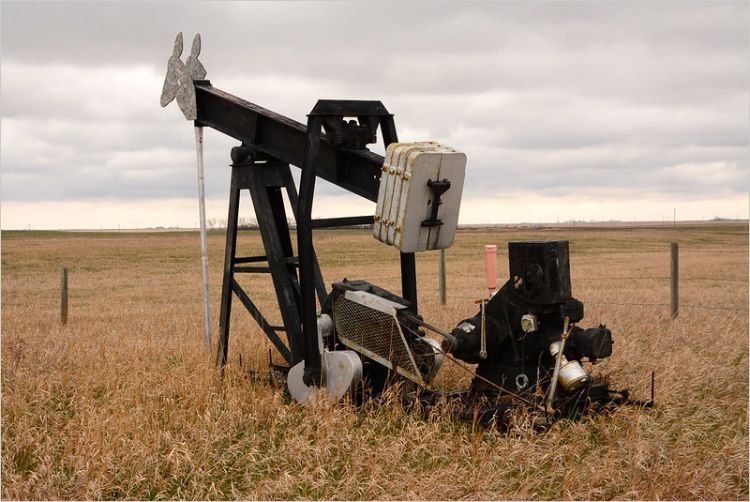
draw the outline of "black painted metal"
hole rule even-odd
[[[213,87],[209,81],[196,81],[195,85],[198,117],[195,123],[200,126],[210,127],[241,141],[256,151],[301,168],[304,162],[306,129],[305,125]],[[374,202],[378,196],[380,174],[384,158],[367,150],[342,150],[337,148],[322,134],[316,163],[318,176],[334,184]],[[384,116],[380,123],[392,121],[392,117]]]
[[[378,101],[319,101],[308,118],[306,126],[212,87],[208,81],[198,81],[196,87],[198,118],[194,125],[211,127],[242,141],[244,146],[232,150],[233,160],[220,318],[220,333],[217,363],[223,367],[227,360],[232,295],[236,294],[290,366],[305,358],[305,383],[319,383],[320,372],[315,305],[316,290],[322,306],[330,307],[313,246],[312,228],[372,224],[372,217],[341,217],[313,222],[310,218],[317,175],[370,201],[376,201],[383,158],[366,150],[364,146],[375,141],[378,125],[386,145],[398,141],[392,115]],[[487,303],[487,319],[499,321],[488,323],[488,359],[481,359],[480,315],[466,321],[474,329],[456,328],[452,333],[456,340],[449,349],[456,357],[479,365],[471,390],[481,397],[486,383],[494,384],[493,392],[507,380],[518,382],[518,375],[527,376],[523,361],[547,383],[551,369],[551,358],[540,364],[552,341],[558,340],[563,326],[583,318],[583,305],[570,296],[569,275],[567,255],[567,245],[544,244],[539,260],[532,260],[532,248],[540,248],[539,243],[524,243],[519,252],[509,249],[511,277],[523,275],[527,291],[519,291],[512,279]],[[233,276],[237,272],[271,272],[284,326],[271,326]],[[240,189],[250,189],[266,256],[235,257]],[[611,333],[603,326],[587,330],[575,328],[565,349],[568,359],[607,357],[611,352]],[[418,315],[415,258],[413,253],[400,253],[403,303]],[[593,382],[566,399],[571,402],[628,402],[627,391],[611,391],[605,384]],[[281,191],[286,189],[298,226],[298,257],[294,256]],[[445,180],[431,182],[437,202],[431,216],[422,225],[439,225],[437,210],[441,195],[450,185]],[[531,312],[541,319],[537,332],[527,338],[520,324],[521,314]],[[289,168],[290,163],[303,169],[298,198]],[[268,266],[236,266],[267,261]],[[285,332],[289,346],[285,345],[277,332]],[[651,401],[640,404],[647,406],[653,405],[653,373]],[[504,350],[503,344],[509,340],[513,350]],[[523,344],[519,357],[516,342]],[[512,274],[521,266],[523,273]]]
[[[315,219],[311,221],[312,229],[321,228],[346,227],[346,226],[373,225],[373,216],[354,216],[352,217],[345,217],[321,219]]]
[[[240,266],[236,266],[232,269],[234,273],[271,273],[270,267],[256,267]]]
[[[236,248],[237,227],[240,195],[239,174],[240,167],[233,165],[231,175],[229,205],[227,225],[224,266],[221,297],[220,316],[219,339],[216,362],[219,367],[224,367],[227,360],[231,310],[231,283],[233,279],[233,272]]]
[[[401,274],[402,282],[402,297],[407,300],[412,304],[409,308],[415,315],[418,315],[417,292],[415,254],[413,253],[400,253]]]
[[[230,189],[230,211],[228,220],[227,241],[220,322],[220,347],[216,363],[222,366],[226,363],[231,311],[232,293],[236,294],[289,365],[294,364],[302,359],[304,353],[300,314],[299,285],[297,275],[298,257],[294,256],[291,238],[281,191],[286,190],[293,205],[297,203],[296,191],[288,164],[281,162],[254,162],[252,154],[232,166],[232,181]],[[233,278],[234,273],[271,273],[284,326],[280,327],[269,325],[250,297]],[[266,255],[258,256],[235,257],[240,193],[242,189],[249,189]],[[324,292],[322,277],[316,262],[313,267],[316,285]],[[268,266],[242,266],[238,264],[267,262]],[[286,333],[288,348],[278,335],[279,330]]]
[[[316,226],[340,226],[372,223],[372,218],[354,217],[330,219],[314,224],[311,219],[315,182],[317,175],[326,178],[323,172],[327,167],[324,156],[324,147],[331,145],[335,149],[334,164],[336,179],[340,180],[351,174],[346,162],[354,153],[367,152],[366,145],[376,141],[378,126],[383,132],[384,145],[397,141],[393,117],[379,101],[351,101],[319,100],[308,116],[300,188],[300,196],[297,208],[297,231],[300,260],[300,285],[302,330],[305,335],[305,364],[304,381],[307,385],[318,384],[321,378],[320,355],[318,346],[316,313],[313,286],[313,246],[312,229]],[[402,257],[402,284],[404,291],[416,303],[416,278],[413,255]],[[371,176],[378,181],[377,187],[372,185],[371,200],[376,200],[382,161],[379,157],[378,171]],[[321,129],[325,129],[326,137],[322,136]],[[344,120],[355,116],[358,120]]]
[[[271,272],[289,346],[290,364],[306,359],[306,381],[320,380],[320,357],[317,344],[316,292],[321,305],[325,302],[327,294],[313,246],[312,228],[372,224],[372,216],[334,218],[313,222],[310,216],[316,176],[372,201],[377,200],[383,157],[368,151],[364,146],[376,140],[377,128],[381,129],[385,146],[398,141],[393,117],[379,101],[345,101],[319,100],[308,119],[308,128],[300,123],[215,88],[207,81],[195,81],[198,116],[195,125],[213,128],[241,141],[243,146],[232,149],[233,162],[220,324],[220,340],[217,364],[226,364],[234,272]],[[246,188],[250,190],[266,254],[262,257],[235,257],[239,198],[239,191]],[[413,312],[417,314],[416,273],[414,255],[401,253],[402,295],[411,302]],[[281,192],[286,189],[297,223],[297,243],[299,258],[294,257]],[[302,172],[299,198],[289,171],[289,163],[300,167]],[[237,267],[237,264],[268,262],[268,266]],[[342,119],[356,116],[356,121]]]
[[[231,288],[241,302],[251,314],[268,338],[279,351],[286,361],[290,361],[292,357],[289,350],[277,334],[276,331],[284,331],[277,326],[270,325],[260,311],[240,285],[232,278],[231,284]]]
[[[421,226],[425,227],[440,226],[444,223],[441,220],[437,218],[439,207],[442,203],[442,195],[450,188],[451,184],[449,180],[444,179],[442,180],[428,180],[428,186],[433,190],[433,200],[430,217],[422,222]]]
[[[320,269],[314,247],[313,245],[309,249],[313,256],[315,288],[321,305],[326,301],[327,293],[324,281]],[[299,221],[298,209],[299,203],[299,199],[294,182],[289,171],[287,171],[285,181],[287,193],[294,216],[295,221]],[[287,263],[299,267],[300,260],[299,256],[287,258]]]
[[[302,335],[300,314],[299,289],[296,267],[287,260],[294,255],[282,195],[282,189],[292,179],[288,164],[279,162],[269,162],[267,163],[254,163],[249,172],[248,180],[251,197],[273,281],[281,315],[286,331],[287,340],[290,348],[291,360],[286,361],[290,364],[295,364],[303,358],[304,350],[304,343]]]
[[[418,315],[418,306],[417,291],[416,272],[415,257],[414,253],[400,253],[400,260],[402,284],[402,296],[411,303],[410,310],[416,315]],[[381,128],[385,145],[398,142],[398,138],[393,117],[394,116],[390,115],[382,118],[381,123]]]
[[[315,304],[313,261],[313,255],[309,250],[313,247],[311,216],[321,132],[322,121],[321,117],[311,114],[308,119],[304,161],[300,181],[299,198],[297,208],[297,236],[300,261],[299,265],[300,277],[302,330],[305,338],[305,359],[304,380],[306,385],[319,385],[321,378],[321,361],[318,344],[317,333],[317,322]]]

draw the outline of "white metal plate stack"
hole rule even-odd
[[[466,163],[466,155],[451,148],[434,142],[418,142],[414,143],[392,143],[387,149],[380,182],[376,213],[374,219],[373,234],[376,239],[393,246],[406,253],[435,249],[445,249],[452,245],[457,225]],[[443,194],[437,216],[443,225],[422,226],[422,222],[431,218],[434,190],[427,185],[429,180],[436,181],[449,180],[451,185]]]

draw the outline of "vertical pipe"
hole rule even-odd
[[[552,377],[548,391],[546,409],[548,414],[553,414],[554,410],[553,405],[558,382],[560,369],[562,364],[562,359],[564,356],[564,350],[567,338],[569,335],[569,317],[565,316],[563,320],[563,331],[560,342],[554,342],[550,346],[550,352],[555,344],[559,343],[558,353],[554,354],[555,358],[555,364]]]
[[[402,297],[412,303],[410,310],[416,315],[418,315],[418,303],[416,277],[416,270],[415,253],[400,253],[400,258],[402,285]]]
[[[418,305],[416,275],[416,263],[414,253],[400,253],[400,268],[402,283],[401,285],[402,297],[412,303],[410,310],[416,315],[418,315]],[[398,138],[393,115],[389,115],[381,118],[381,129],[383,137],[383,142],[386,149],[389,144],[398,142]]]
[[[211,354],[210,307],[210,302],[208,278],[208,266],[205,205],[204,178],[203,153],[203,127],[195,127],[195,131],[197,162],[197,173],[199,204],[200,230],[201,253],[204,295],[204,318],[205,340],[205,347],[208,353]]]
[[[678,303],[679,299],[678,290],[678,278],[679,274],[678,265],[678,243],[674,241],[670,245],[670,291],[670,298],[671,318],[674,319],[678,316]]]
[[[445,306],[446,302],[446,264],[445,249],[439,249],[439,284],[440,304]]]
[[[480,347],[480,351],[479,355],[481,359],[487,359],[486,338],[486,302],[483,298],[481,301],[480,299],[481,311],[481,330]]]
[[[321,359],[318,342],[315,289],[315,259],[313,253],[313,240],[311,216],[316,177],[317,159],[319,148],[322,123],[320,117],[309,114],[307,123],[305,153],[299,187],[297,215],[297,246],[299,258],[299,273],[301,308],[302,333],[305,351],[305,365],[303,379],[305,385],[320,385],[322,376]]]
[[[62,268],[61,271],[61,324],[66,324],[68,319],[68,268]]]
[[[497,245],[485,245],[486,285],[488,290],[488,294],[490,297],[497,288],[497,269],[496,265],[497,261],[496,255],[497,251]]]

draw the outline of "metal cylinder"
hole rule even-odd
[[[455,336],[450,335],[444,337],[440,344],[441,349],[446,353],[452,353],[458,350],[459,344]]]
[[[444,361],[446,353],[442,348],[441,343],[436,340],[424,337],[423,336],[422,340],[433,348],[434,356],[434,361],[431,367],[429,375],[430,379],[434,378],[437,373],[441,367]]]
[[[589,381],[589,376],[578,361],[569,361],[565,358],[564,354],[560,354],[561,358],[561,362],[558,377],[558,382],[562,389],[567,392],[573,392],[579,389]],[[557,357],[562,342],[556,341],[550,345],[549,349],[550,353],[553,357]]]
[[[497,289],[497,245],[485,245],[486,282],[486,286],[490,293]]]
[[[447,300],[446,289],[446,264],[445,249],[439,249],[439,288],[440,304],[445,305]]]
[[[558,379],[561,387],[567,392],[573,392],[583,387],[589,380],[589,376],[578,361],[569,361],[561,367]]]

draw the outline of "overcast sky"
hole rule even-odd
[[[608,220],[669,220],[675,207],[678,219],[748,216],[748,7],[746,2],[554,2],[550,3],[456,2],[153,3],[2,2],[1,12],[0,128],[0,184],[2,228],[100,228],[195,225],[197,217],[194,135],[175,103],[160,109],[159,96],[176,32],[184,31],[186,59],[194,32],[203,34],[201,59],[214,86],[302,122],[318,98],[380,99],[394,115],[401,141],[437,140],[468,154],[461,223]],[[208,217],[226,218],[231,139],[206,130],[206,182]],[[314,208],[314,216],[372,214],[375,205],[322,183]]]

